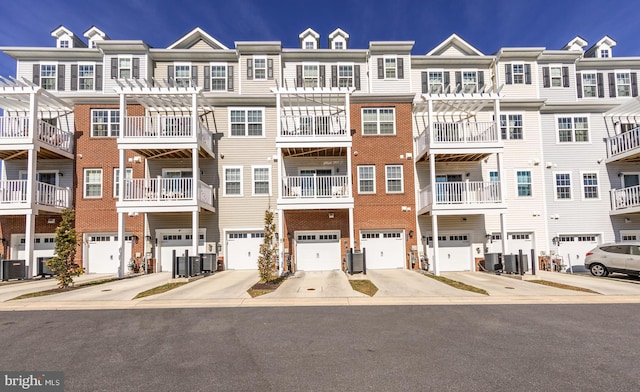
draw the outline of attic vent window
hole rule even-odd
[[[305,44],[305,49],[314,49],[314,43],[311,41],[306,41]]]
[[[69,41],[67,40],[60,40],[59,43],[59,47],[62,48],[69,48]]]
[[[608,49],[602,49],[600,52],[600,57],[603,58],[608,58],[610,57],[610,53]]]
[[[344,43],[340,41],[339,42],[335,42],[334,44],[334,48],[340,50],[344,49]]]

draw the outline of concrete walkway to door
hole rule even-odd
[[[353,290],[344,272],[336,270],[330,271],[298,271],[292,276],[288,277],[276,291],[257,298],[306,298],[329,297],[366,297],[366,295]]]

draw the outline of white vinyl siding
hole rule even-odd
[[[83,194],[85,198],[102,198],[102,169],[84,169],[84,190]]]

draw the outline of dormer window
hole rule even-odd
[[[62,48],[69,48],[69,44],[70,45],[68,40],[60,40],[59,43],[59,47]]]
[[[314,49],[314,42],[312,41],[306,41],[305,43],[305,47],[303,48],[308,49]]]
[[[340,41],[334,43],[334,49],[340,50],[344,49],[344,43]]]
[[[90,48],[96,48],[97,46],[96,41],[91,41],[90,44]]]
[[[600,57],[603,58],[608,58],[610,57],[610,53],[608,49],[604,49],[600,50]]]

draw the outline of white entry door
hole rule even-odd
[[[366,255],[366,265],[367,269],[380,269],[405,268],[405,243],[403,231],[392,230],[390,231],[362,231],[360,240],[361,248],[365,249]]]
[[[447,271],[468,271],[472,270],[471,249],[469,235],[467,234],[450,234],[440,236],[438,258],[439,270],[444,272]]]
[[[227,232],[226,251],[227,252],[226,261],[227,269],[242,270],[257,270],[260,247],[264,240],[264,232],[260,231],[243,231],[239,232]]]
[[[337,270],[341,269],[340,232],[296,232],[295,237],[296,241],[295,246],[295,257],[297,270],[310,271],[316,271]]]
[[[117,274],[119,266],[119,243],[117,234],[113,233],[96,233],[92,234],[85,234],[86,252],[84,260],[86,269],[88,273],[104,273]],[[125,272],[132,255],[132,236],[125,235],[124,263]]]
[[[192,246],[193,242],[191,229],[177,229],[174,231],[164,231],[156,236],[159,240],[159,248],[156,254],[160,256],[157,262],[160,267],[160,272],[171,272],[173,267],[173,253],[174,249],[177,257],[185,256],[187,250],[191,256],[198,256],[192,254]],[[204,244],[205,234],[204,229],[200,231],[198,245],[198,253],[205,253]]]

